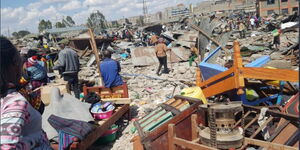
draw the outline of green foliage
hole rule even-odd
[[[25,30],[21,30],[18,32],[14,32],[13,31],[12,36],[16,38],[21,38],[29,34],[30,34],[30,32]]]
[[[66,19],[66,21],[73,25],[75,25],[75,23],[73,19],[69,16],[67,16]]]
[[[39,32],[41,32],[45,30],[46,29],[51,29],[52,27],[52,22],[51,24],[50,20],[45,21],[43,18],[39,23],[38,28]]]
[[[55,25],[56,28],[65,28],[66,26],[66,25],[60,22],[57,22]]]
[[[106,29],[107,29],[108,25],[107,27],[107,22],[104,15],[99,11],[98,11],[94,13],[91,13],[88,19],[87,20],[87,25],[89,28],[93,28],[95,33],[100,33],[101,30]]]

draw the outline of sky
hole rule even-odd
[[[77,25],[85,24],[87,19],[91,13],[97,10],[103,13],[107,20],[110,21],[128,17],[142,15],[143,13],[143,5],[142,0],[1,0],[1,34],[6,35],[13,32],[21,30],[27,30],[33,33],[38,33],[38,24],[40,20],[44,19],[49,20],[54,24],[58,21],[60,21],[67,16],[71,16]],[[195,4],[201,2],[201,0],[147,0],[148,13],[154,13],[162,10],[167,7],[174,6],[181,3],[188,5],[189,4]]]

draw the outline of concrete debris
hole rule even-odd
[[[252,15],[232,13],[224,14],[219,12],[211,14],[205,14],[190,16],[185,16],[173,22],[150,24],[143,27],[126,23],[120,28],[107,29],[95,37],[96,44],[99,55],[104,49],[113,52],[112,58],[120,62],[121,66],[121,76],[128,86],[129,97],[132,99],[132,117],[137,118],[143,116],[149,112],[159,104],[167,100],[174,94],[180,94],[181,90],[195,83],[196,79],[196,72],[197,68],[193,62],[191,67],[188,61],[192,55],[190,51],[191,46],[194,45],[199,49],[200,55],[206,57],[210,54],[218,47],[223,47],[206,62],[223,67],[233,58],[233,41],[238,40],[243,58],[243,66],[263,56],[269,56],[268,62],[261,67],[274,67],[280,69],[290,69],[299,70],[298,66],[299,60],[299,32],[297,18],[290,16],[273,15],[267,18],[260,18],[260,22],[256,25],[251,27],[249,19]],[[54,57],[50,60],[56,61],[56,56],[58,52],[57,42],[68,37],[70,41],[70,45],[77,53],[80,57],[80,62],[81,66],[79,74],[79,81],[82,87],[82,84],[98,86],[99,80],[99,75],[97,67],[95,54],[93,53],[89,35],[82,31],[84,28],[76,31],[60,33],[61,28],[58,35],[57,30],[52,30],[42,35],[28,35],[20,39],[14,39],[13,42],[19,50],[25,53],[30,49],[36,49],[41,53],[46,53],[43,50],[47,49],[46,55],[53,55]],[[167,64],[170,71],[168,74],[156,75],[159,62],[155,53],[155,44],[151,43],[150,39],[154,34],[165,39],[166,45],[172,50],[167,53]],[[129,132],[133,125],[133,121],[129,120],[126,124],[122,124],[123,129],[119,133],[118,138],[115,142],[102,147],[101,149],[111,149],[116,150],[133,149],[130,139],[138,133]],[[276,28],[280,29],[280,40],[278,46],[274,46],[274,32]],[[191,24],[196,25],[208,35],[201,34],[190,26]],[[242,22],[245,24],[244,37],[238,26]],[[39,40],[44,38],[46,42]],[[91,147],[91,149],[100,149],[97,148]],[[86,121],[91,118],[85,118]],[[198,59],[196,64],[199,65]]]

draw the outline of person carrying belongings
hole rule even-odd
[[[56,70],[58,70],[63,77],[65,81],[68,81],[69,89],[73,91],[74,91],[75,97],[79,99],[80,97],[80,90],[78,84],[78,74],[80,67],[79,59],[77,53],[72,49],[68,46],[70,40],[64,39],[59,42],[58,43],[61,50],[58,55],[58,59],[57,64],[51,69]]]
[[[199,51],[195,46],[195,44],[191,44],[190,47],[191,54],[189,58],[189,66],[192,66],[192,63],[195,62],[196,64],[197,67],[197,62],[194,61],[196,57],[197,58],[199,55]]]
[[[25,63],[23,64],[23,68],[22,77],[20,81],[20,86],[21,84],[19,91],[24,97],[26,97],[30,104],[42,114],[45,106],[41,99],[41,91],[39,88],[44,85],[46,85],[48,81],[47,72],[42,61],[38,61],[38,56],[34,55],[34,56],[29,57]]]
[[[153,32],[153,34],[150,38],[150,45],[152,46],[156,45],[158,41],[157,37]]]
[[[278,46],[280,45],[280,35],[282,31],[281,30],[278,26],[276,29],[272,31],[273,39],[273,45],[274,45],[276,50],[278,50]]]
[[[167,57],[166,52],[172,49],[168,48],[167,47],[165,43],[164,44],[164,40],[163,38],[159,38],[158,40],[158,44],[155,47],[155,52],[157,57],[159,61],[159,65],[158,69],[156,73],[157,75],[161,75],[159,74],[162,67],[163,65],[164,67],[163,73],[169,74],[169,70],[167,66]]]
[[[240,21],[238,27],[240,34],[240,38],[245,38],[246,27],[243,22]]]
[[[112,55],[110,51],[106,50],[102,53],[103,60],[100,64],[100,70],[103,80],[104,83],[106,88],[109,88],[121,85],[123,84],[123,81],[119,73],[121,70],[121,68],[119,62],[112,59],[111,60],[111,55]]]
[[[26,99],[19,91],[18,93],[19,82],[22,75],[22,62],[19,54],[17,50],[9,40],[3,37],[0,37],[0,65],[1,63],[0,72],[0,86],[1,118],[0,127],[1,125],[0,136],[0,150],[52,150],[51,146],[46,134],[42,128],[42,116],[38,111],[33,108],[28,99]]]

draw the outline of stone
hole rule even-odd
[[[252,54],[251,57],[254,61],[255,60],[263,56],[261,55],[263,54]]]
[[[283,54],[282,56],[281,53],[277,52],[275,52],[271,54],[270,57],[272,60],[280,60],[284,58]]]
[[[291,62],[289,62],[285,60],[271,60],[271,61],[264,65],[264,66],[268,66],[280,69],[291,69],[292,67],[292,66]]]

